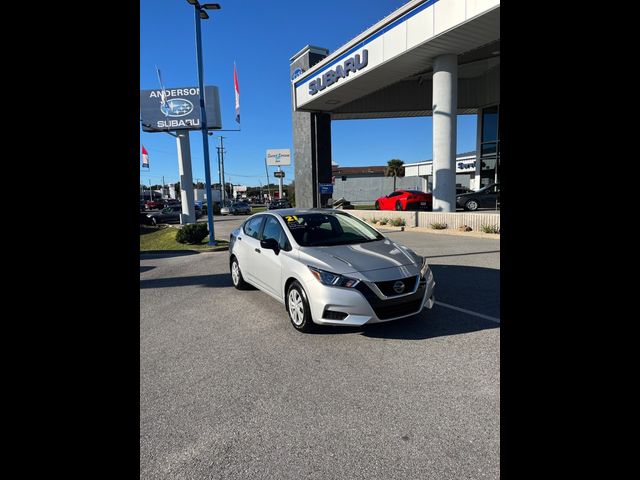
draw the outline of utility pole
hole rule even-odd
[[[267,183],[267,188],[269,197],[269,201],[271,201],[271,195],[269,178],[267,164],[267,159],[265,155],[265,168]]]
[[[165,178],[163,174],[162,179],[162,197],[165,198]]]
[[[151,180],[152,179],[148,178],[149,183],[150,199],[151,200],[153,200],[152,195]]]
[[[224,152],[225,154],[223,143],[223,139],[226,137],[220,136],[220,145],[219,150],[221,165],[221,175],[223,195],[222,201],[225,202],[227,194],[226,190],[226,186],[224,172]]]

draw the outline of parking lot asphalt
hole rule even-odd
[[[499,365],[500,353],[499,240],[439,235],[406,231],[386,234],[429,258],[436,282],[436,306],[412,318],[363,328],[324,328],[313,334],[300,334],[290,325],[284,306],[258,290],[236,291],[229,275],[227,252],[183,254],[140,255],[140,478],[145,479],[268,479],[499,479]],[[216,218],[217,233],[241,223],[245,217]]]

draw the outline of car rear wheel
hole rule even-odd
[[[291,323],[296,330],[303,332],[309,332],[313,330],[315,326],[311,318],[311,314],[305,291],[297,281],[293,281],[287,292],[287,310]]]
[[[237,259],[233,256],[231,263],[230,269],[231,269],[232,282],[233,282],[235,288],[239,290],[245,290],[249,288],[249,284],[244,281]]]
[[[401,211],[403,210],[402,205],[400,201],[396,201],[396,202],[395,206],[397,211]]]
[[[376,201],[375,204],[375,208],[376,210],[380,210],[380,206],[379,201]]]
[[[478,209],[478,205],[479,206],[477,201],[473,199],[469,200],[465,203],[465,209],[470,211],[474,211]]]

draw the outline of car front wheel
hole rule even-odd
[[[468,200],[465,204],[465,209],[470,211],[474,211],[478,209],[478,205],[479,206],[477,201],[472,199],[473,200]]]
[[[379,201],[376,201],[375,204],[375,208],[376,210],[380,210],[380,206]]]
[[[291,323],[296,330],[303,332],[309,332],[313,330],[315,326],[311,318],[311,314],[305,291],[297,281],[293,281],[287,292],[287,310]]]

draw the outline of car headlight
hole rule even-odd
[[[309,266],[308,267],[313,275],[318,281],[324,285],[340,287],[353,288],[360,282],[360,280],[329,272]]]
[[[427,272],[431,273],[428,265],[427,258],[425,257],[423,257],[422,263],[420,271],[420,277],[423,278],[427,273]]]

